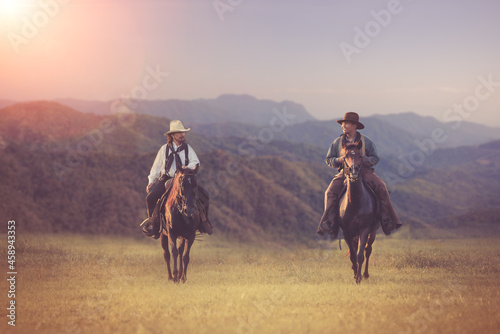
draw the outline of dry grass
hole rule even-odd
[[[345,249],[340,251],[337,243],[319,243],[315,249],[288,249],[277,247],[230,243],[210,236],[196,242],[193,248],[187,283],[174,284],[166,280],[166,270],[159,242],[151,239],[135,239],[96,237],[24,235],[18,238],[17,325],[13,331],[3,315],[0,332],[34,333],[255,333],[494,333],[500,328],[500,248],[496,239],[425,241],[400,240],[381,237],[375,242],[371,265],[371,277],[356,286]],[[1,291],[7,291],[4,282]]]

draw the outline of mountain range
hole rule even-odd
[[[146,177],[159,147],[165,142],[164,132],[169,126],[170,118],[156,115],[129,113],[109,114],[78,110],[58,102],[37,101],[11,105],[0,110],[0,174],[2,181],[0,192],[0,216],[23,221],[22,227],[29,231],[138,234],[138,224],[145,216],[145,195]],[[204,110],[205,118],[191,109],[192,117],[196,119],[219,119],[224,121],[208,123],[184,121],[185,125],[192,128],[187,138],[201,159],[200,182],[212,193],[211,217],[219,234],[243,240],[316,240],[315,229],[322,211],[323,193],[335,171],[326,166],[323,159],[332,140],[341,133],[336,121],[315,121],[299,104],[267,102],[261,113],[230,121],[232,116],[215,116]],[[362,131],[376,142],[382,159],[376,171],[391,186],[393,203],[407,226],[395,235],[427,236],[469,235],[482,236],[499,232],[500,202],[497,198],[500,188],[500,134],[499,130],[465,122],[457,129],[431,118],[405,113],[396,115],[367,117],[362,119],[367,128]],[[248,96],[224,96],[226,108],[254,100],[255,106],[261,102]],[[434,129],[442,129],[447,141],[431,144]],[[278,117],[285,107],[290,116],[296,110],[302,110],[297,119]],[[251,113],[249,105],[238,109]]]
[[[302,105],[289,101],[276,102],[269,100],[261,100],[249,95],[232,95],[226,94],[213,99],[181,100],[177,99],[163,100],[135,100],[127,99],[101,102],[72,99],[60,99],[55,101],[79,111],[104,115],[113,114],[118,107],[125,105],[134,113],[151,115],[173,119],[181,119],[188,124],[202,124],[228,122],[236,122],[260,125],[265,125],[272,119],[274,110],[284,110],[293,115],[292,122],[301,122],[314,119]]]

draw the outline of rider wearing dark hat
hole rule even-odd
[[[387,188],[383,180],[374,173],[374,166],[380,161],[375,145],[371,139],[357,132],[365,127],[359,120],[359,114],[352,112],[347,112],[342,120],[336,121],[342,126],[343,134],[334,140],[330,147],[325,160],[330,167],[338,169],[339,173],[334,177],[325,193],[325,209],[317,230],[317,234],[329,233],[334,240],[337,237],[339,229],[338,214],[338,205],[339,195],[343,188],[345,177],[342,170],[344,161],[346,143],[362,142],[361,150],[363,157],[363,163],[365,167],[362,172],[365,182],[373,189],[379,200],[381,211],[381,224],[384,232],[387,236],[394,230],[402,226],[402,224],[392,205]]]

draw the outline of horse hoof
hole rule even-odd
[[[366,273],[362,276],[366,279],[370,278],[369,277],[369,274]]]

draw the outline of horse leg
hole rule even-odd
[[[185,243],[186,243],[184,238],[181,238],[178,248],[179,258],[179,272],[178,277],[179,275],[179,280],[182,279],[183,274],[184,270],[183,259],[184,249]]]
[[[356,283],[358,284],[361,282],[362,278],[362,273],[361,275],[362,270],[362,266],[364,261],[364,254],[366,246],[369,233],[368,231],[363,231],[360,236],[359,239],[359,250],[357,256],[357,264]]]
[[[352,263],[352,270],[354,271],[354,275],[358,274],[357,273],[357,261],[356,257],[357,249],[357,242],[356,238],[353,238],[349,236],[346,236],[345,239],[349,249],[350,259]]]
[[[190,250],[192,245],[194,241],[194,237],[192,238],[191,238],[185,242],[185,250],[183,258],[184,266],[184,272],[183,270],[182,275],[181,279],[183,283],[187,280],[187,270],[190,259]]]
[[[376,235],[375,232],[374,232],[369,235],[369,237],[365,251],[366,260],[365,269],[363,277],[367,279],[368,278],[369,278],[368,268],[369,266],[369,259],[372,252],[372,244],[374,243]]]
[[[176,284],[177,283],[179,278],[179,273],[177,264],[178,258],[178,250],[176,246],[176,244],[177,238],[171,234],[170,233],[169,238],[170,244],[173,257],[173,280]]]
[[[170,264],[170,259],[169,244],[168,237],[164,234],[162,232],[161,237],[161,245],[164,251],[164,258],[167,265],[168,275],[168,280],[173,280]]]

